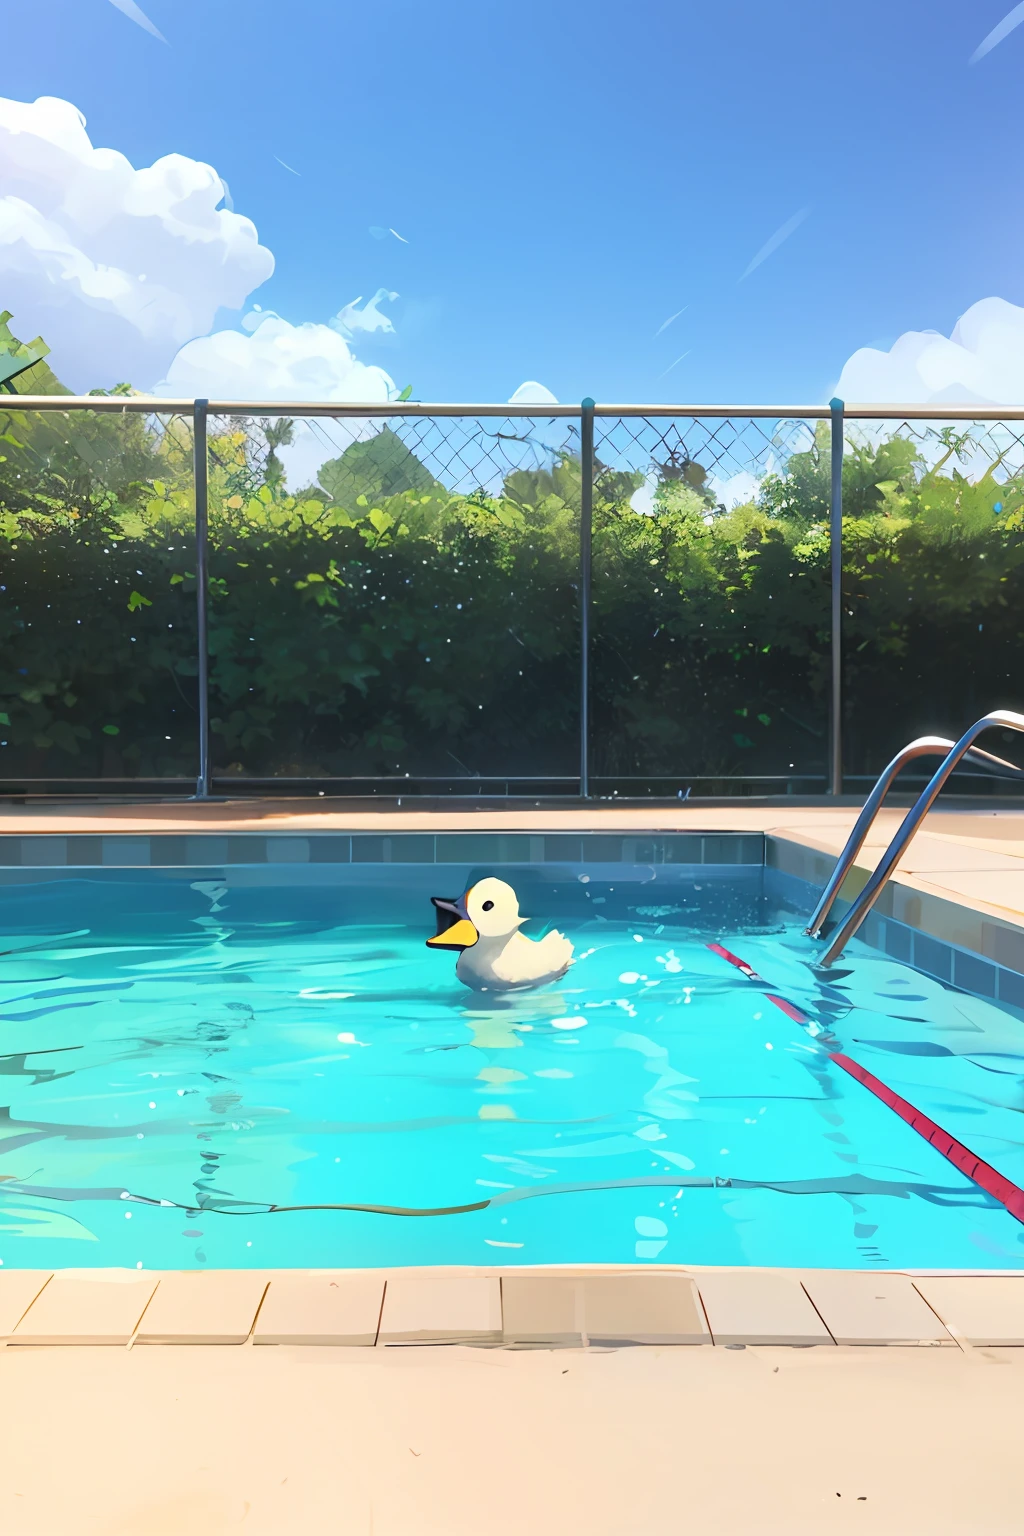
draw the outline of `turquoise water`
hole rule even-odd
[[[0,888],[0,1258],[7,1267],[142,1265],[148,1268],[604,1261],[837,1266],[1024,1268],[1024,1228],[827,1057],[841,1048],[1010,1178],[1023,1183],[1024,1022],[857,945],[832,973],[818,973],[798,919],[774,906],[758,871],[731,878],[683,868],[652,884],[610,873],[503,871],[534,918],[528,934],[556,922],[574,941],[579,959],[561,984],[503,998],[471,994],[455,980],[453,955],[424,948],[434,923],[427,894],[454,895],[468,871],[387,866],[366,870],[232,872],[229,880],[134,871],[30,881]],[[749,962],[766,982],[752,983],[706,947],[717,941]],[[813,1022],[801,1027],[769,1002],[769,991],[796,1003]],[[438,1213],[423,1216],[337,1209],[348,1204]]]

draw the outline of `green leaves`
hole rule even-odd
[[[294,590],[301,591],[313,589],[310,594],[317,605],[321,607],[338,607],[338,599],[333,588],[345,586],[345,582],[333,557],[323,573],[311,572],[303,579],[299,579],[294,582]]]
[[[374,508],[369,514],[367,520],[379,538],[396,526],[396,520],[391,513]]]
[[[210,671],[217,754],[231,771],[263,775],[554,772],[573,760],[578,711],[580,464],[552,453],[544,469],[521,469],[456,494],[390,428],[358,442],[322,467],[317,485],[290,490],[274,451],[288,435],[274,424],[269,458],[241,428],[210,440]],[[599,465],[594,496],[592,671],[595,758],[607,779],[695,773],[729,793],[735,776],[824,772],[829,674],[829,445],[827,430],[761,482],[756,499],[728,510],[717,506],[704,469],[678,448],[641,504],[630,505],[646,474]],[[0,604],[0,678],[15,724],[1,716],[11,771],[39,776],[117,771],[143,776],[194,772],[195,634],[190,437],[148,438],[143,417],[73,422],[74,440],[11,415],[0,479],[5,596]],[[844,640],[852,772],[883,758],[911,694],[923,718],[956,722],[971,710],[975,683],[992,662],[1010,692],[1024,660],[1024,477],[1008,477],[1005,464],[975,476],[958,453],[980,454],[981,430],[972,441],[900,439],[849,444],[844,466]],[[950,452],[941,473],[925,467]]]
[[[447,493],[395,432],[386,427],[372,438],[352,443],[341,456],[322,465],[318,474],[318,482],[332,502],[351,510],[358,505],[380,505],[382,500],[408,491]]]

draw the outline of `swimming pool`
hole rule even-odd
[[[577,960],[564,979],[532,992],[471,993],[455,979],[455,956],[424,946],[435,926],[428,896],[455,894],[482,871],[458,864],[45,872],[0,887],[0,1234],[5,1266],[253,1267],[610,1262],[1007,1269],[1024,1267],[1024,1226],[829,1058],[844,1051],[1012,1181],[1023,1183],[1024,1021],[855,943],[840,966],[818,973],[799,918],[762,867],[509,866],[495,871],[517,889],[533,935],[557,924],[575,943]],[[758,980],[731,965],[722,950],[742,959]]]

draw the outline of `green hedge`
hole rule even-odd
[[[245,775],[572,775],[578,760],[580,468],[568,457],[547,471],[511,472],[497,494],[452,495],[388,428],[322,467],[317,486],[292,494],[277,455],[289,424],[271,428],[270,452],[258,461],[242,428],[210,440],[210,663],[214,761],[219,771]],[[630,508],[643,476],[600,467],[595,495],[592,674],[593,772],[619,778],[824,774],[829,666],[828,429],[761,485],[757,500],[728,512],[716,507],[700,466],[664,470],[649,516]],[[0,659],[0,775],[32,778],[196,775],[196,649],[190,425],[179,420],[158,431],[140,415],[28,414],[12,406],[0,415],[0,538],[3,542]],[[936,435],[925,462],[907,437],[849,443],[844,463],[844,619],[847,769],[874,772],[897,745],[921,729],[957,731],[985,707],[1021,702],[1024,483],[947,436]]]

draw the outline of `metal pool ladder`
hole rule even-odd
[[[943,760],[903,821],[873,873],[847,913],[829,936],[828,944],[818,964],[825,968],[838,958],[872,909],[902,856],[952,772],[965,757],[998,774],[1024,779],[1024,769],[975,747],[974,742],[986,729],[1001,728],[1024,732],[1024,715],[1006,710],[994,710],[974,723],[955,744],[942,737],[920,737],[902,749],[883,771],[867,799],[805,930],[810,937],[820,937],[823,925],[894,779],[909,762],[921,756],[944,754]]]

